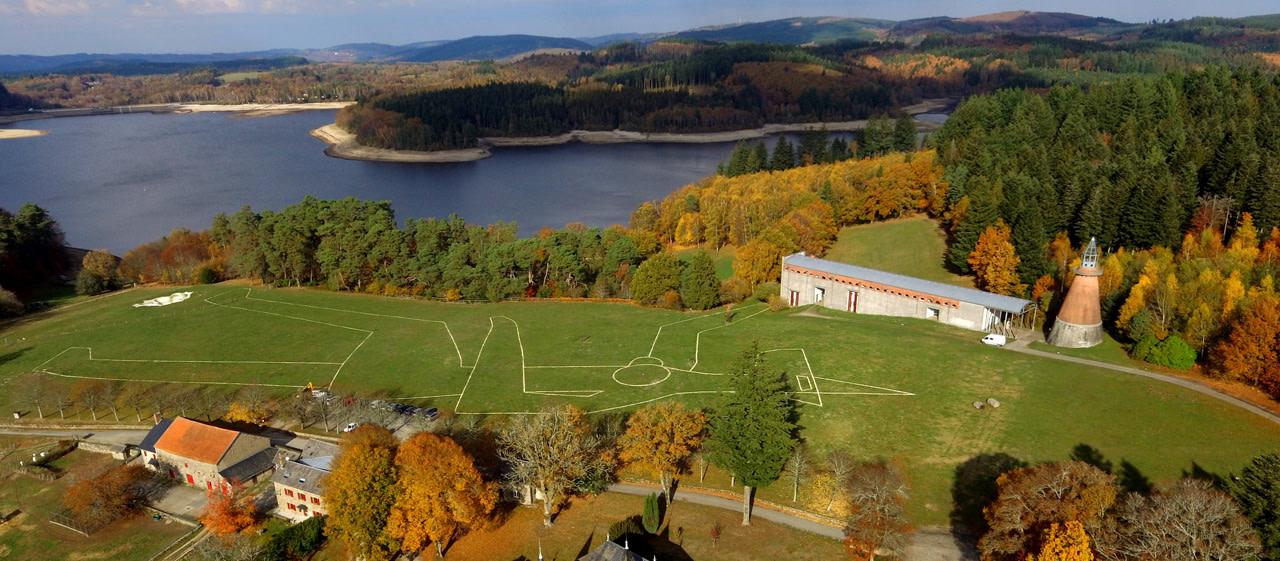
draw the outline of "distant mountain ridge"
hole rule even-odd
[[[619,33],[593,37],[575,38],[528,35],[475,36],[449,41],[429,41],[398,45],[378,43],[352,43],[323,48],[297,49],[277,49],[249,52],[198,54],[71,54],[48,56],[20,55],[0,55],[0,74],[33,74],[55,72],[61,69],[116,68],[121,64],[168,63],[196,65],[222,61],[300,56],[314,62],[398,61],[429,62],[448,60],[502,59],[546,49],[588,50],[621,41],[653,42],[668,39],[685,39],[722,42],[768,42],[801,45],[833,43],[852,40],[865,41],[890,40],[914,41],[933,34],[989,34],[1056,35],[1084,38],[1100,38],[1128,32],[1147,33],[1156,32],[1171,24],[1134,24],[1111,19],[1060,12],[1011,11],[960,18],[936,17],[899,21],[846,17],[797,17],[769,21],[709,26],[681,31],[654,33]],[[1271,22],[1278,16],[1252,16],[1248,18],[1207,18],[1215,22]]]

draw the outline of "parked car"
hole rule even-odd
[[[362,424],[352,422],[348,424],[342,431],[343,433],[347,433],[351,432]]]
[[[1002,347],[1007,343],[1007,338],[1005,335],[997,334],[988,334],[980,341],[985,344]]]
[[[439,415],[437,408],[432,407],[430,408],[422,409],[420,413],[421,416],[429,420],[433,421],[437,419]]]

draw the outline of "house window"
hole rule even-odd
[[[294,494],[292,490],[286,489],[285,491],[285,495],[289,497],[294,497]]]
[[[289,510],[296,510],[296,508],[294,504],[290,503],[287,504]]]
[[[299,492],[301,493],[298,493],[298,497],[300,500],[305,502],[307,500],[307,496],[303,493]]]
[[[311,501],[312,501],[313,504],[318,505],[319,505],[321,501],[320,500],[318,497],[312,497]]]

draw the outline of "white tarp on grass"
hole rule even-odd
[[[163,306],[184,301],[188,299],[192,294],[192,292],[180,292],[167,296],[159,297],[134,304],[133,307],[150,307]]]

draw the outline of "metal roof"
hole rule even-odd
[[[273,468],[275,459],[278,451],[272,448],[266,448],[231,466],[222,470],[219,474],[228,481],[237,481],[245,482]]]
[[[1034,303],[1029,300],[981,291],[848,264],[811,257],[800,253],[784,257],[783,264],[831,274],[854,278],[874,283],[979,305],[996,310],[1014,313],[1021,313]]]
[[[153,426],[142,440],[138,446],[139,450],[155,453],[155,444],[163,435],[174,420],[167,418],[161,418],[159,422]]]
[[[316,495],[322,494],[320,484],[330,471],[315,468],[293,461],[288,461],[276,470],[271,479],[272,482],[287,487]]]

